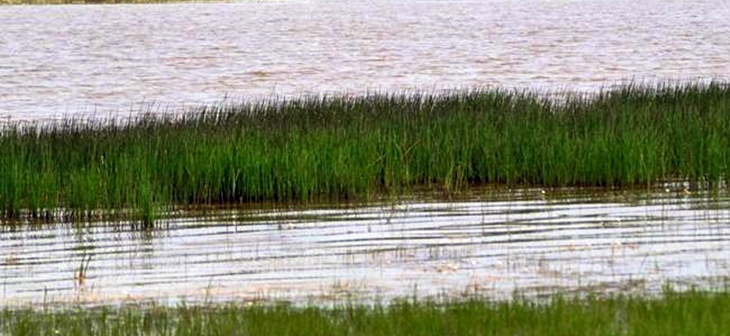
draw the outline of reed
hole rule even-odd
[[[268,306],[235,304],[198,306],[106,307],[86,309],[48,310],[32,309],[5,309],[0,312],[0,334],[17,335],[285,335],[643,335],[730,335],[730,295],[726,292],[708,292],[694,291],[679,293],[669,291],[659,298],[623,296],[576,298],[554,297],[544,302],[519,299],[514,301],[493,302],[480,298],[444,302],[422,301],[402,301],[389,305],[340,304],[329,308],[313,306],[298,307],[282,304]]]
[[[162,116],[146,115],[130,121],[64,120],[48,124],[13,124],[0,128],[0,218],[56,218],[61,208],[65,216],[78,220],[93,218],[95,209],[125,210],[115,213],[141,213],[142,221],[153,221],[156,212],[187,205],[234,205],[246,202],[273,201],[318,201],[365,200],[375,195],[408,193],[415,185],[449,193],[477,184],[533,185],[549,187],[578,186],[646,186],[669,179],[682,179],[708,186],[725,185],[730,157],[730,88],[723,83],[646,87],[630,85],[589,98],[576,96],[558,103],[525,91],[474,90],[443,94],[376,94],[356,97],[326,96],[203,107],[192,113]]]

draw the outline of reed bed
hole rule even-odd
[[[403,301],[388,305],[366,305],[344,304],[328,308],[314,306],[302,307],[280,304],[271,306],[235,304],[207,306],[154,307],[106,307],[74,310],[6,309],[0,312],[0,334],[17,335],[207,335],[568,335],[730,335],[730,295],[726,292],[695,292],[677,293],[669,291],[660,298],[622,296],[577,298],[554,297],[545,302],[522,300],[495,303],[479,298],[441,303],[429,301]]]
[[[162,116],[146,115],[130,121],[68,120],[33,125],[13,124],[0,128],[0,219],[32,218],[53,219],[61,213],[74,219],[93,218],[99,208],[118,214],[139,213],[144,222],[151,222],[160,211],[185,205],[234,205],[246,202],[275,201],[291,202],[365,200],[377,195],[406,193],[419,186],[450,194],[474,184],[501,184],[511,186],[593,186],[606,187],[649,186],[660,181],[679,179],[709,186],[725,185],[730,157],[730,87],[720,83],[647,87],[630,85],[589,97],[574,96],[558,103],[532,93],[481,89],[444,94],[373,94],[359,97],[325,96],[203,107],[192,113]]]

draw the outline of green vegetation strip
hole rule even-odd
[[[0,133],[0,218],[54,218],[62,207],[65,215],[75,219],[90,218],[96,209],[135,211],[150,222],[161,207],[267,201],[319,201],[369,198],[375,195],[405,193],[416,185],[452,193],[473,184],[491,184],[553,186],[644,186],[664,180],[677,178],[710,185],[721,185],[727,180],[730,157],[730,87],[723,84],[648,87],[628,86],[587,99],[573,98],[557,104],[529,93],[477,90],[441,95],[419,94],[406,95],[380,94],[358,97],[320,97],[208,107],[181,116],[145,117],[132,122],[82,121],[67,120],[33,126],[18,124],[5,126]]]
[[[400,302],[388,306],[345,305],[327,308],[317,307],[293,307],[288,305],[256,306],[235,305],[134,308],[102,308],[55,311],[6,309],[0,313],[0,334],[17,335],[292,335],[726,335],[730,334],[730,295],[726,292],[717,293],[692,291],[683,294],[668,292],[661,298],[647,298],[620,296],[606,298],[568,299],[556,297],[545,303],[536,303],[524,300],[496,303],[492,303],[479,299],[438,304],[431,302]]]

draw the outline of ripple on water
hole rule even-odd
[[[669,192],[614,192],[554,191],[523,190],[446,202],[425,198],[351,206],[331,206],[223,211],[203,216],[165,219],[165,228],[150,232],[130,232],[120,226],[98,223],[80,227],[69,224],[17,228],[0,233],[0,270],[2,277],[0,305],[45,302],[115,303],[146,300],[167,302],[209,300],[284,300],[303,302],[347,297],[387,299],[415,294],[420,296],[453,295],[476,292],[498,298],[508,298],[515,292],[575,291],[596,289],[656,291],[665,283],[719,284],[725,280],[730,270],[727,260],[730,232],[727,227],[730,217],[729,198]],[[77,275],[83,256],[92,255],[84,283],[80,284]]]

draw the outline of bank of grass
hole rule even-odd
[[[730,335],[730,295],[726,292],[708,292],[694,291],[679,293],[669,291],[659,298],[617,296],[602,298],[596,297],[569,299],[557,296],[542,304],[527,300],[493,303],[480,299],[442,303],[423,301],[404,301],[387,306],[379,305],[343,305],[332,307],[295,307],[287,305],[259,306],[236,304],[209,306],[96,308],[54,311],[46,311],[39,309],[4,309],[0,315],[0,334],[17,335],[257,335],[562,335]]]
[[[730,157],[730,86],[718,83],[705,85],[664,86],[656,87],[626,86],[589,99],[572,98],[560,103],[549,102],[530,93],[492,90],[463,91],[445,95],[425,94],[375,94],[359,97],[317,97],[208,107],[181,116],[143,117],[132,122],[73,121],[67,120],[33,126],[18,124],[3,126],[0,135],[0,218],[29,218],[52,219],[60,213],[74,219],[93,218],[95,209],[106,209],[118,214],[141,212],[144,221],[151,221],[157,212],[174,206],[234,204],[264,201],[318,201],[365,200],[375,195],[406,193],[416,186],[452,193],[473,184],[501,184],[513,186],[604,186],[608,187],[645,186],[667,179],[681,179],[708,185],[720,185],[726,182]]]

